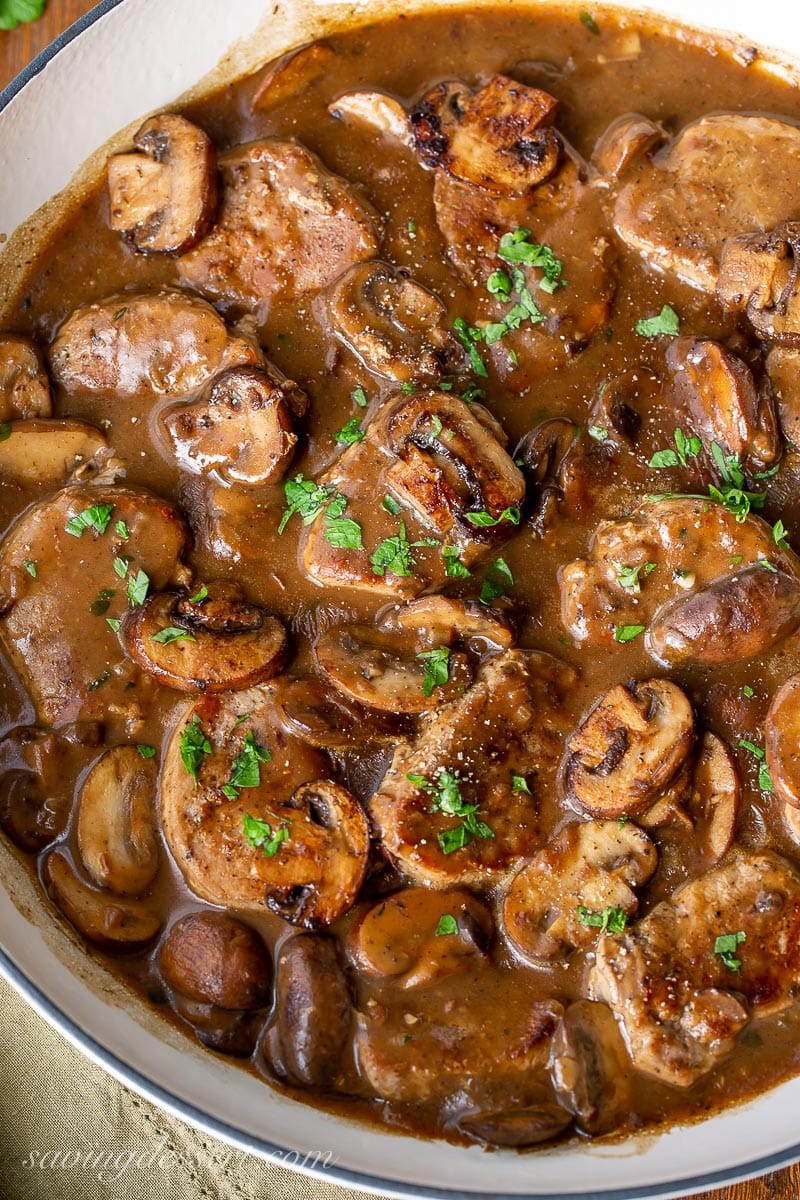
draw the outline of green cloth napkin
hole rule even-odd
[[[132,1093],[84,1057],[51,1028],[0,977],[0,1200],[263,1200],[354,1200],[369,1195],[305,1176],[261,1160],[196,1131]]]

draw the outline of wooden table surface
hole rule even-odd
[[[93,7],[93,0],[49,0],[44,15],[35,23],[20,26],[13,32],[0,32],[0,88],[4,86],[32,58],[72,22]],[[737,1186],[705,1193],[706,1200],[800,1200],[800,1165]]]

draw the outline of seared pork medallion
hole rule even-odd
[[[529,12],[519,5],[378,23],[299,48],[222,92],[147,118],[28,273],[0,331],[0,830],[34,870],[54,915],[183,1030],[305,1102],[419,1134],[512,1149],[573,1136],[605,1137],[698,1117],[774,1084],[795,1069],[800,1041],[800,94],[733,46],[579,12]]]

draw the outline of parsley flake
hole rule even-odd
[[[519,793],[531,796],[532,793],[525,777],[520,775],[512,774],[512,791],[515,793]]]
[[[23,560],[23,566],[27,573],[33,578],[38,578],[38,565],[36,561],[32,560]]]
[[[137,751],[144,760],[152,759],[156,754],[156,749],[152,746],[144,744],[137,744]]]
[[[492,516],[487,510],[481,510],[464,514],[466,520],[475,527],[494,527],[506,521],[518,526],[521,519],[520,509],[516,507],[507,507],[496,517]]]
[[[435,931],[435,936],[450,936],[458,933],[458,924],[456,918],[450,914],[443,914],[440,918]]]
[[[364,388],[361,386],[357,386],[351,394],[352,400],[361,408],[366,408],[368,404],[368,400]]]
[[[80,538],[86,529],[92,528],[100,535],[104,534],[108,526],[114,508],[113,504],[93,506],[82,511],[68,521],[65,526],[65,531],[76,537]]]
[[[449,667],[450,649],[443,646],[421,653],[416,656],[425,666],[425,671],[422,686],[422,692],[425,697],[431,697],[434,688],[443,686],[449,681]]]
[[[278,527],[278,533],[282,534],[290,518],[296,513],[300,515],[304,525],[309,526],[318,516],[334,491],[332,487],[318,485],[314,480],[306,479],[300,473],[293,479],[285,481],[284,490],[286,505]]]
[[[480,602],[486,605],[497,599],[506,595],[507,591],[514,587],[514,578],[510,568],[504,558],[498,558],[488,569],[481,590],[479,598]]]
[[[673,337],[678,335],[680,331],[680,319],[674,309],[670,305],[665,304],[658,315],[638,320],[635,325],[635,332],[642,337],[652,338],[660,336],[668,336]]]
[[[363,440],[365,436],[365,433],[361,426],[358,418],[352,418],[339,430],[333,436],[336,443],[343,446],[351,446]]]
[[[460,824],[454,828],[441,831],[436,836],[442,851],[446,856],[470,844],[475,839],[493,839],[495,835],[493,830],[477,816],[478,804],[466,804],[461,794],[461,782],[457,774],[444,768],[439,769],[435,783],[418,774],[408,774],[407,779],[419,788],[434,797],[430,812],[439,812],[449,816],[462,818]]]
[[[542,291],[552,294],[560,287],[566,286],[566,282],[561,277],[563,265],[549,246],[529,241],[531,234],[529,230],[519,227],[512,232],[503,235],[499,244],[498,255],[503,261],[539,269],[544,273],[538,285]],[[539,313],[538,320],[543,319],[543,315]]]
[[[466,578],[470,577],[471,573],[461,560],[460,556],[460,552],[457,547],[449,545],[443,545],[441,551],[442,556],[444,563],[446,576],[450,578]]]
[[[147,596],[150,583],[150,579],[146,573],[140,569],[136,574],[128,580],[127,591],[127,595],[131,606],[136,606],[144,603]]]
[[[273,833],[270,823],[254,817],[249,814],[244,814],[242,831],[246,840],[251,847],[255,849],[261,848],[265,857],[274,857],[282,843],[290,839],[287,821],[281,822]]]
[[[363,550],[362,529],[358,522],[343,515],[348,503],[345,496],[338,494],[330,501],[325,515],[323,535],[325,541],[335,548]]]
[[[199,769],[205,756],[212,753],[212,744],[201,727],[199,716],[195,713],[190,721],[180,733],[179,742],[180,754],[183,765],[192,778],[197,782]]]
[[[717,936],[714,943],[714,953],[719,956],[727,969],[734,973],[739,973],[742,965],[741,959],[736,956],[736,951],[739,945],[746,941],[746,933],[742,929],[734,933],[728,933]]]
[[[627,915],[623,908],[612,906],[608,906],[600,912],[593,911],[580,904],[577,909],[578,921],[586,927],[596,927],[602,932],[613,934],[620,934],[625,930],[627,923]]]
[[[481,330],[468,324],[463,318],[457,317],[453,325],[454,331],[460,343],[467,352],[472,371],[481,378],[488,378],[488,372],[485,364],[476,345],[477,341],[481,340],[482,334]]]
[[[168,626],[151,635],[150,640],[162,645],[167,645],[180,640],[196,642],[195,636],[183,628],[172,626]]]
[[[90,613],[94,616],[102,616],[106,614],[110,606],[110,602],[116,594],[115,589],[101,589],[96,598],[90,605]]]
[[[617,578],[621,587],[635,594],[640,594],[641,590],[640,574],[644,572],[646,578],[656,569],[657,564],[653,562],[648,562],[635,567],[621,564],[615,561],[613,565],[617,572]]]
[[[251,729],[247,734],[240,750],[233,761],[229,778],[221,789],[224,795],[230,800],[237,800],[240,789],[258,787],[260,783],[260,762],[270,762],[272,757],[270,750],[256,743],[254,734]]]
[[[587,11],[583,11],[579,14],[579,18],[582,24],[595,36],[600,36],[601,30],[592,14]]]
[[[619,643],[626,643],[632,641],[645,631],[645,625],[619,625],[614,628],[614,640]]]
[[[773,782],[765,760],[765,751],[747,739],[739,739],[738,746],[746,750],[751,754],[758,764],[758,785],[760,790],[765,793],[771,793],[773,790]]]
[[[676,428],[674,434],[675,450],[670,448],[656,452],[649,461],[649,467],[657,469],[664,469],[674,467],[688,467],[688,456],[697,458],[702,449],[702,443],[700,438],[693,435],[687,438],[681,428]]]

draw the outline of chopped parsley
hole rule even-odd
[[[668,336],[673,337],[678,335],[680,330],[680,319],[674,309],[666,303],[657,316],[641,319],[635,323],[635,332],[640,336],[650,338],[661,336]]]
[[[458,924],[456,918],[450,914],[443,914],[440,918],[435,931],[435,936],[450,936],[458,933]]]
[[[538,285],[542,291],[552,294],[559,288],[567,285],[561,277],[563,265],[549,246],[529,241],[531,234],[529,230],[519,227],[511,233],[503,234],[499,244],[498,255],[503,261],[540,269],[544,274]],[[505,272],[494,272],[495,277]],[[543,319],[543,315],[539,313],[538,320]],[[514,284],[513,275],[510,284]]]
[[[371,556],[370,561],[373,571],[376,575],[383,576],[387,573],[400,577],[412,575],[413,561],[412,551],[416,548],[439,545],[438,540],[431,538],[427,538],[412,542],[408,540],[405,523],[400,521],[398,534],[384,539],[380,542]]]
[[[136,606],[144,603],[147,596],[150,583],[150,579],[146,573],[140,569],[136,574],[128,580],[127,591],[127,595],[131,606]]]
[[[195,713],[190,721],[180,733],[179,742],[181,760],[186,770],[196,782],[198,778],[198,773],[204,757],[212,753],[212,744],[201,727],[199,716]]]
[[[614,562],[614,566],[617,572],[617,578],[621,587],[635,594],[639,594],[641,590],[640,574],[644,572],[645,577],[650,575],[656,569],[657,564],[653,562],[648,562],[635,567],[621,564]]]
[[[365,436],[365,432],[361,427],[360,422],[358,418],[352,418],[339,430],[334,435],[334,441],[338,444],[344,446],[351,446],[363,440]]]
[[[592,14],[587,11],[583,11],[579,14],[579,18],[582,24],[595,36],[600,36],[601,30]]]
[[[258,787],[260,783],[260,763],[271,761],[272,756],[269,750],[256,743],[254,734],[251,729],[247,734],[239,752],[233,761],[229,778],[221,789],[224,795],[230,800],[237,800],[240,789]]]
[[[391,515],[398,516],[402,511],[402,506],[391,495],[385,495],[380,506]]]
[[[702,449],[702,443],[700,438],[694,435],[687,438],[681,428],[676,428],[674,434],[675,450],[670,448],[656,452],[650,460],[648,465],[652,468],[659,469],[674,467],[688,467],[688,456],[697,458]]]
[[[129,530],[126,522],[122,520],[118,520],[114,526],[116,534],[124,540],[128,540],[130,536]]]
[[[89,611],[94,616],[102,616],[106,614],[110,606],[111,599],[116,595],[115,589],[101,589],[93,602],[91,603]]]
[[[425,672],[422,687],[424,697],[431,697],[434,688],[443,686],[449,681],[449,667],[450,649],[443,646],[421,653],[416,656],[425,666]]]
[[[346,497],[338,493],[329,503],[325,516],[323,535],[324,539],[334,548],[363,550],[362,528],[357,521],[343,515],[348,503]]]
[[[107,669],[102,672],[100,676],[98,677],[88,685],[88,691],[95,691],[101,687],[111,679],[111,672]]]
[[[609,430],[605,427],[597,425],[589,425],[587,428],[587,433],[592,439],[602,443],[609,438]]]
[[[435,783],[418,774],[407,774],[407,780],[433,797],[431,813],[439,812],[449,816],[462,818],[460,824],[452,829],[440,831],[437,837],[442,852],[447,855],[465,847],[476,839],[493,839],[495,835],[492,829],[477,816],[479,805],[465,803],[460,790],[461,782],[457,774],[441,767]]]
[[[744,685],[742,689],[744,696],[749,699],[753,698],[755,694],[754,689],[749,685]]]
[[[273,833],[270,823],[254,817],[249,814],[244,814],[242,831],[246,840],[251,847],[255,849],[261,848],[265,857],[274,857],[282,843],[289,840],[288,824],[284,821],[279,824]]]
[[[113,568],[115,572],[121,579],[125,579],[132,559],[127,556],[118,556],[113,558]]]
[[[443,545],[441,551],[442,556],[444,563],[446,576],[450,578],[468,578],[471,574],[470,570],[465,566],[460,557],[460,552],[457,547],[449,545]]]
[[[525,777],[520,775],[512,774],[512,791],[515,793],[519,793],[531,796],[532,793]]]
[[[462,317],[455,319],[453,326],[456,336],[468,355],[472,371],[480,378],[488,378],[488,371],[475,342],[480,341],[483,335],[481,330],[468,324]]]
[[[741,959],[735,956],[739,945],[746,941],[746,933],[742,930],[732,933],[728,933],[717,936],[714,943],[714,953],[719,956],[727,969],[732,972],[739,973],[742,965]]]
[[[773,526],[772,533],[773,541],[779,548],[787,550],[791,548],[787,539],[787,531],[782,521],[778,519]]]
[[[156,754],[156,749],[152,746],[144,744],[137,744],[137,751],[144,760],[152,759]]]
[[[361,408],[366,408],[368,404],[368,400],[364,388],[361,386],[357,386],[351,394],[352,400]]]
[[[69,520],[65,526],[65,531],[76,537],[81,537],[84,531],[90,528],[95,530],[100,535],[104,534],[108,526],[114,508],[113,504],[93,506],[84,510]]]
[[[105,617],[106,622],[113,632],[117,633],[120,629],[121,625],[121,620],[117,618]]]
[[[33,578],[38,578],[38,565],[36,561],[32,560],[23,560],[23,566],[27,573]]]
[[[504,596],[508,590],[514,587],[514,577],[506,561],[502,558],[498,558],[488,569],[481,588],[479,599],[482,604],[489,604],[494,600]]]
[[[152,635],[149,639],[159,644],[167,645],[180,640],[196,641],[195,636],[188,631],[182,628],[173,626],[168,626]]]
[[[619,643],[626,643],[632,641],[645,631],[645,626],[633,624],[631,625],[619,625],[614,628],[614,640]]]
[[[9,439],[12,433],[12,426],[10,422],[0,422],[0,442],[2,442]]]
[[[189,598],[188,602],[192,604],[199,604],[207,598],[209,594],[208,588],[203,584],[198,591]]]
[[[765,751],[747,739],[739,739],[738,746],[749,752],[756,760],[758,764],[758,785],[761,791],[767,793],[771,793],[773,789],[773,783],[765,759]]]
[[[300,473],[293,479],[285,481],[284,490],[286,505],[278,527],[278,533],[282,534],[290,518],[296,513],[300,515],[305,526],[312,524],[328,501],[334,490],[331,486],[320,486],[314,480],[306,479]]]
[[[715,440],[711,445],[712,455],[722,478],[720,486],[708,484],[708,495],[672,493],[652,494],[647,497],[650,502],[657,503],[663,500],[679,498],[688,498],[714,502],[724,507],[735,516],[737,521],[742,524],[752,509],[762,509],[766,499],[766,492],[752,492],[745,488],[746,479],[737,455],[726,455]]]
[[[0,30],[13,30],[20,22],[29,23],[35,21],[41,16],[45,7],[46,0],[4,0],[0,7]]]
[[[506,521],[518,526],[521,519],[520,509],[516,507],[506,507],[499,516],[495,517],[485,510],[464,513],[465,519],[475,527],[494,527]]]
[[[580,904],[577,909],[578,921],[586,927],[596,927],[602,932],[607,932],[611,934],[620,934],[625,930],[627,923],[627,915],[623,908],[612,906],[608,906],[600,912],[593,911]]]

